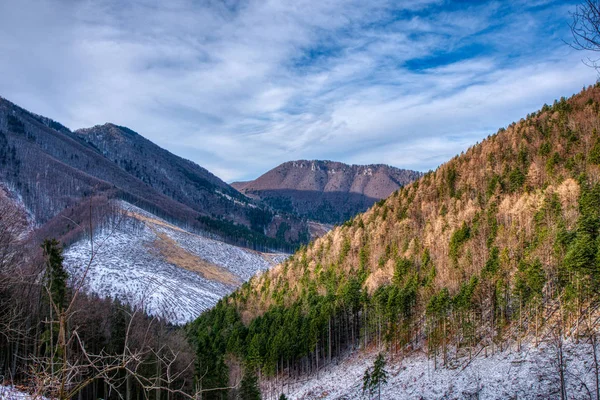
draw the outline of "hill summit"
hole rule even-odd
[[[247,196],[263,200],[274,208],[291,213],[296,213],[313,220],[325,223],[340,223],[367,209],[377,201],[387,197],[399,188],[420,177],[422,173],[381,164],[369,165],[350,165],[339,162],[314,160],[299,160],[284,163],[272,169],[255,180],[246,182],[233,182],[232,186]]]

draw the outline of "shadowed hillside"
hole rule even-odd
[[[109,124],[75,132],[52,120],[31,113],[0,97],[0,180],[21,197],[39,227],[69,210],[71,214],[82,214],[81,208],[88,208],[89,198],[104,197],[124,200],[171,222],[198,231],[207,231],[233,243],[256,248],[278,248],[288,250],[309,239],[308,224],[297,216],[273,211],[270,207],[244,196],[200,166],[176,156],[161,148],[129,129]],[[60,231],[68,230],[62,217],[52,223]],[[83,222],[74,218],[77,223]]]

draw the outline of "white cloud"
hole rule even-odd
[[[399,11],[397,2],[383,0],[370,2],[333,0],[195,2],[191,0],[119,2],[115,0],[26,0],[0,3],[0,95],[76,129],[109,121],[130,127],[164,147],[189,158],[227,180],[252,178],[284,161],[301,158],[326,158],[349,162],[372,163],[384,162],[403,167],[431,169],[477,140],[561,95],[569,95],[595,79],[595,73],[580,64],[581,55],[570,52],[560,40],[561,29],[548,32],[549,21],[560,27],[568,21],[568,5],[559,3],[548,9],[529,11],[525,3],[504,13],[504,3],[488,2],[460,10],[447,7],[440,1],[409,2]],[[482,54],[468,54],[442,62],[434,60],[467,45],[474,45]],[[417,70],[406,63],[422,59],[423,69]],[[433,5],[427,12],[409,12]],[[552,16],[552,12],[564,14],[564,18]]]

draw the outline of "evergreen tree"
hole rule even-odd
[[[363,377],[363,392],[368,391],[370,396],[377,391],[378,395],[378,399],[381,399],[381,386],[387,383],[387,378],[388,374],[385,368],[386,366],[386,362],[384,356],[380,352],[375,361],[372,369],[367,369]]]
[[[112,307],[112,312],[110,318],[110,339],[109,346],[110,350],[119,354],[123,352],[125,345],[125,340],[127,333],[127,323],[126,314],[120,301],[117,299]]]
[[[49,240],[45,240],[42,246],[46,260],[46,281],[52,302],[60,311],[64,306],[66,301],[66,297],[68,274],[63,266],[63,262],[62,249],[59,243],[54,239]]]
[[[253,368],[245,370],[244,376],[241,383],[240,394],[240,399],[245,400],[261,400],[261,395],[258,383],[258,378],[255,370]]]
[[[387,382],[387,371],[385,370],[386,364],[385,358],[381,352],[377,357],[375,361],[373,371],[371,374],[371,383],[374,388],[376,387],[378,391],[378,398],[381,398],[381,385],[386,384]]]
[[[371,369],[367,368],[363,376],[363,385],[362,390],[364,395],[365,392],[369,392],[369,395],[372,395],[371,386],[371,377],[370,370]]]

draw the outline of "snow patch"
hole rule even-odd
[[[472,399],[500,400],[513,398],[524,399],[549,399],[560,398],[556,348],[550,343],[543,343],[536,347],[531,344],[522,346],[519,352],[515,347],[485,357],[482,353],[469,361],[468,357],[458,360],[454,367],[434,369],[433,361],[423,354],[415,354],[400,360],[390,361],[388,356],[388,383],[381,388],[381,399],[445,399],[449,400]],[[313,374],[308,380],[305,376],[301,382],[285,381],[276,386],[281,387],[289,399],[346,399],[369,398],[362,393],[362,380],[365,370],[373,365],[376,354],[361,352],[321,370],[318,378]],[[579,399],[594,398],[595,384],[592,347],[589,343],[566,341],[564,345],[564,355],[566,362],[566,381],[568,399]],[[266,382],[264,389],[269,386]]]
[[[30,400],[34,399],[39,400],[48,400],[47,398],[40,396],[35,396],[19,390],[12,386],[0,386],[0,399],[5,400],[26,400],[24,399]]]

